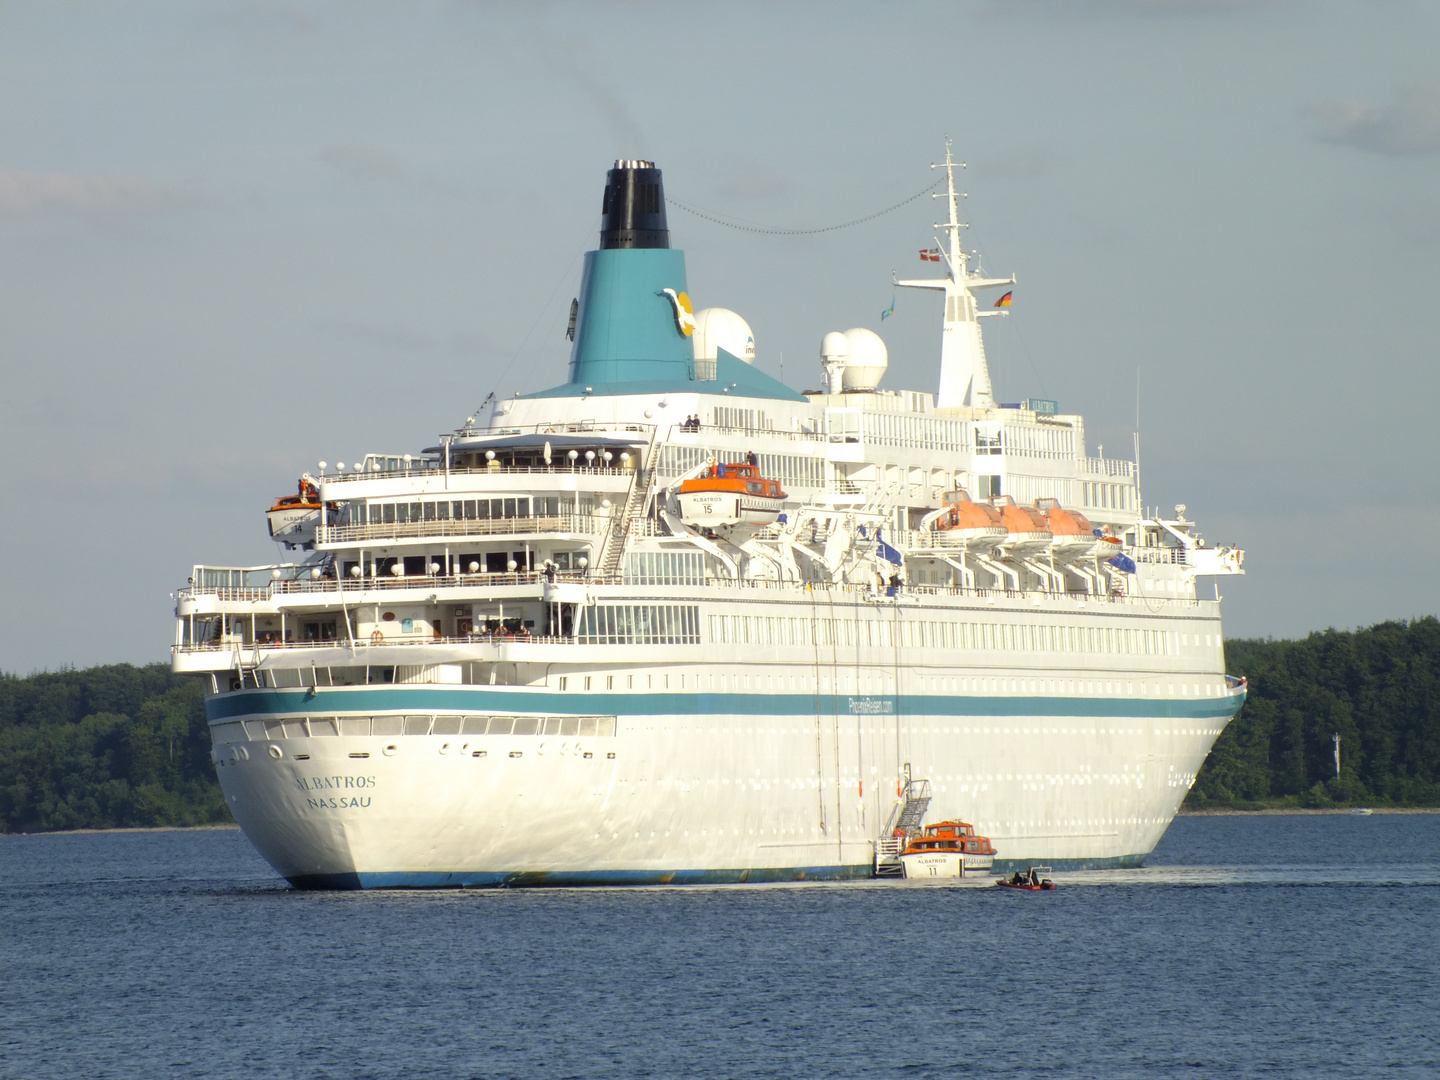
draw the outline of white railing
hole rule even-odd
[[[1130,461],[1121,459],[1107,459],[1092,457],[1085,457],[1080,459],[1081,471],[1093,475],[1131,477],[1134,471],[1134,463]]]
[[[400,523],[396,522],[316,526],[316,541],[320,544],[337,544],[434,537],[477,537],[520,534],[573,534],[592,535],[605,529],[607,519],[594,515],[568,514],[564,515],[487,519],[450,519]]]

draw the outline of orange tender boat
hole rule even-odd
[[[988,837],[977,835],[973,826],[965,822],[949,820],[924,826],[920,834],[911,839],[900,855],[905,878],[962,878],[968,873],[987,871],[992,867],[996,852]]]
[[[709,527],[741,523],[761,525],[775,522],[783,508],[786,496],[778,482],[763,477],[756,464],[712,462],[703,475],[681,482],[678,494],[681,516],[688,523]]]

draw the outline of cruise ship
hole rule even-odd
[[[921,258],[928,275],[894,285],[933,293],[940,324],[937,391],[882,389],[888,351],[867,328],[822,333],[813,389],[797,391],[758,369],[751,327],[733,310],[691,304],[683,252],[671,246],[661,172],[651,161],[618,160],[606,176],[599,236],[563,330],[572,347],[565,384],[490,400],[458,428],[399,450],[307,469],[267,513],[276,561],[256,566],[197,565],[177,598],[173,669],[204,676],[216,772],[232,813],[263,858],[298,888],[360,888],[793,881],[898,874],[900,847],[929,818],[964,819],[995,843],[997,871],[1037,863],[1072,869],[1139,865],[1161,837],[1246,689],[1224,672],[1218,576],[1242,573],[1243,552],[1203,541],[1181,505],[1169,516],[1143,507],[1135,461],[1089,456],[1082,417],[1043,399],[997,403],[986,364],[981,319],[1006,315],[1014,279],[983,276],[963,242],[949,147],[931,192],[949,213]]]

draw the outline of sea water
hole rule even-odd
[[[0,1076],[15,1077],[389,1078],[394,1077],[1434,1077],[1440,1074],[1440,816],[1181,817],[1142,870],[1062,874],[1049,894],[885,882],[780,886],[348,893],[298,892],[276,878],[237,831],[0,836]]]

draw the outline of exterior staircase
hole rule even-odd
[[[653,469],[648,466],[637,469],[624,504],[617,514],[613,516],[598,569],[600,580],[613,580],[619,576],[626,547],[627,538],[639,523],[653,478]]]
[[[932,788],[929,780],[906,780],[901,797],[896,803],[884,832],[875,843],[874,877],[902,877],[904,872],[899,856],[910,838],[919,833],[932,797]]]

